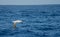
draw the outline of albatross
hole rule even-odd
[[[23,22],[21,21],[23,20],[16,20],[14,21],[13,22],[13,28],[16,28],[16,24],[19,23]]]

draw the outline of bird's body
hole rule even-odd
[[[16,28],[16,23],[21,23],[23,21],[21,20],[17,20],[13,21],[13,27]]]

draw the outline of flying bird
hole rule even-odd
[[[19,23],[23,22],[21,21],[23,20],[16,20],[14,21],[13,22],[13,28],[16,28],[16,24]]]

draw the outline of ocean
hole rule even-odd
[[[0,5],[0,37],[60,37],[60,5]],[[16,27],[14,30],[13,26],[13,22],[11,22],[15,20],[22,20],[23,22],[22,23],[18,23],[17,22]]]

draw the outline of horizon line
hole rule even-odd
[[[25,5],[60,5],[60,4],[24,4]],[[20,5],[20,4],[0,4],[1,5]],[[21,6],[22,5],[23,5],[22,3]]]

